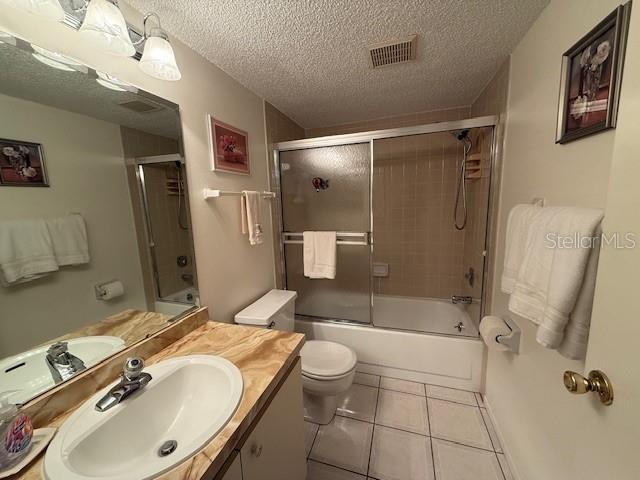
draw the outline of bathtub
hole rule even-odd
[[[484,344],[477,336],[477,329],[463,307],[440,300],[382,296],[374,296],[374,326],[332,321],[321,321],[296,315],[295,330],[306,335],[310,339],[334,341],[349,346],[356,352],[358,359],[358,371],[454,388],[477,391],[481,389],[484,360]],[[460,323],[464,326],[462,334],[453,327]]]
[[[168,315],[175,316],[179,315],[195,305],[199,305],[199,295],[197,290],[193,287],[189,287],[164,298],[156,300],[155,305],[155,312],[162,313]]]

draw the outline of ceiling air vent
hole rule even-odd
[[[149,113],[157,111],[162,110],[162,106],[161,106],[150,100],[146,99],[142,100],[137,99],[135,100],[119,103],[117,104],[122,107],[131,110],[138,113]]]
[[[377,68],[410,61],[415,59],[416,51],[416,35],[412,35],[402,39],[375,44],[368,47],[369,51],[369,61],[372,68]]]

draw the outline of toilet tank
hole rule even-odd
[[[270,291],[262,297],[235,315],[235,323],[243,325],[250,325],[286,331],[294,331],[295,300],[298,294],[294,291],[282,290],[275,289]]]

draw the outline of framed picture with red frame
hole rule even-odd
[[[211,115],[208,115],[208,120],[210,139],[211,161],[212,170],[217,171],[248,175],[250,174],[250,162],[248,152],[248,134],[247,132],[218,120]]]

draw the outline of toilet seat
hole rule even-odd
[[[356,368],[357,358],[355,352],[350,348],[335,342],[315,340],[311,340],[306,342],[301,350],[301,364],[303,376],[318,380],[336,380],[344,377],[350,374]]]

